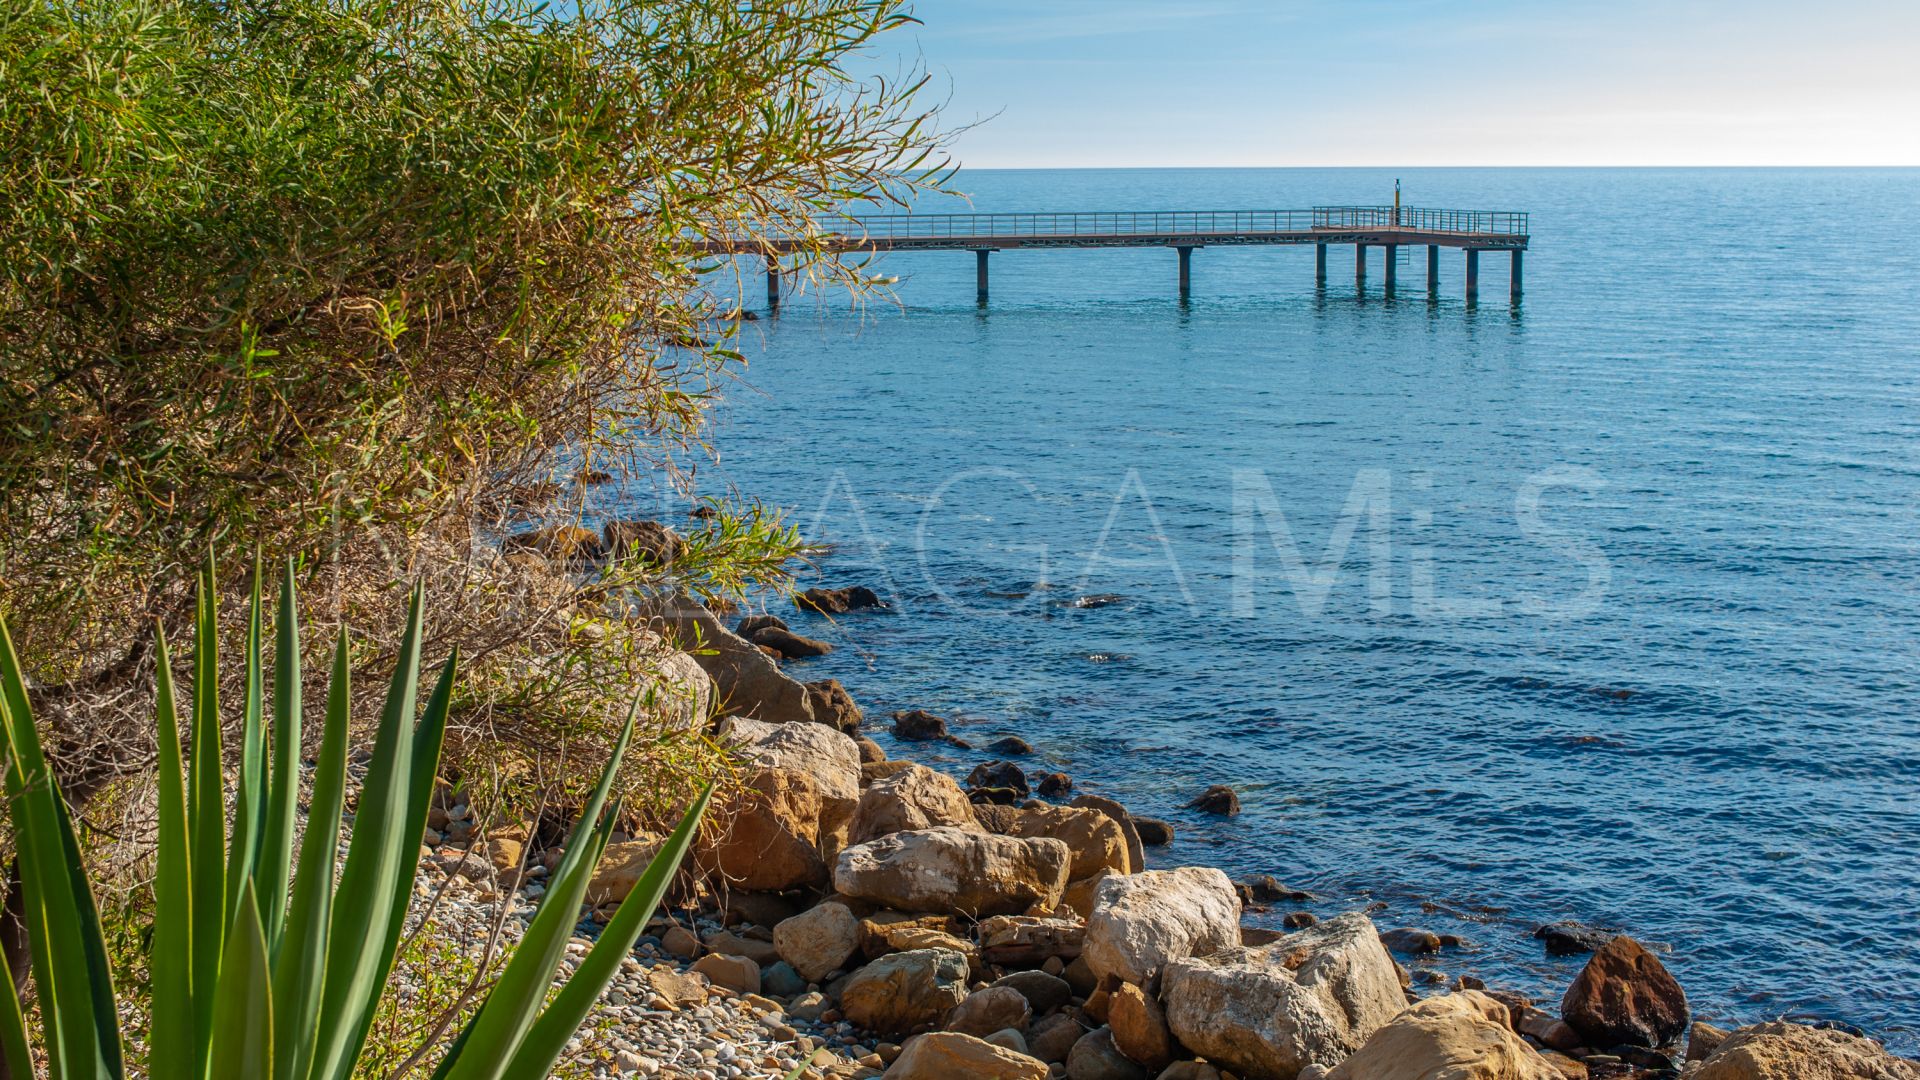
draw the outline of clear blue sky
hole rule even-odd
[[[1824,3],[1552,0],[1484,2],[1461,0],[918,0],[914,11],[926,23],[885,43],[920,55],[942,93],[951,92],[947,125],[984,121],[958,139],[957,155],[967,167],[1225,165],[1920,165],[1920,0],[1834,0]]]

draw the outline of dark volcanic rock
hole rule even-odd
[[[1036,786],[1037,795],[1047,798],[1057,798],[1064,797],[1072,791],[1073,781],[1067,774],[1059,772],[1041,774]]]
[[[1379,934],[1382,944],[1392,951],[1407,954],[1420,955],[1436,953],[1442,948],[1439,936],[1429,931],[1407,928],[1383,931]]]
[[[1241,812],[1240,802],[1233,789],[1225,785],[1212,785],[1199,796],[1187,804],[1188,808],[1197,809],[1207,813],[1225,816],[1234,816]]]
[[[898,711],[892,714],[893,723],[892,732],[896,738],[909,741],[947,740],[952,738],[948,731],[947,722],[942,718],[920,709]]]
[[[1175,840],[1175,829],[1171,823],[1155,818],[1135,816],[1133,821],[1142,843],[1147,846],[1167,846]]]
[[[860,709],[837,679],[829,679],[805,683],[808,699],[816,721],[831,726],[844,733],[851,735],[859,730],[863,717]]]
[[[768,626],[758,630],[748,639],[755,645],[772,650],[787,659],[815,657],[827,654],[833,650],[833,645],[805,637],[784,628]]]
[[[1615,932],[1585,925],[1574,921],[1560,921],[1541,926],[1534,931],[1533,937],[1542,941],[1549,955],[1575,955],[1597,951],[1616,936]]]
[[[683,540],[672,530],[659,522],[650,520],[608,521],[603,527],[602,538],[606,552],[616,559],[631,558],[643,563],[666,566],[678,559],[684,548]]]
[[[794,598],[796,605],[802,609],[828,614],[838,614],[856,610],[872,608],[885,608],[885,604],[872,589],[862,586],[837,589],[811,588]]]
[[[781,619],[771,614],[756,614],[743,617],[737,624],[735,632],[744,638],[750,638],[759,631],[767,628],[788,629],[788,625]]]
[[[1596,951],[1565,994],[1561,1006],[1562,1019],[1593,1046],[1623,1045],[1650,1048],[1665,1046],[1686,1032],[1691,1018],[1685,992],[1657,958],[1631,938],[1620,934]]]
[[[1244,877],[1235,882],[1235,888],[1244,903],[1309,902],[1317,898],[1309,892],[1289,888],[1272,875],[1263,874]]]

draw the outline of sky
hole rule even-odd
[[[917,0],[913,11],[923,22],[882,41],[927,69],[946,104],[944,126],[957,129],[956,156],[968,168],[1180,166],[1717,165],[1920,165],[1920,0],[1830,0],[1824,3],[1552,0],[1483,2],[1461,0]]]

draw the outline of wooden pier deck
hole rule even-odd
[[[1383,250],[1383,286],[1388,295],[1395,293],[1400,247],[1427,247],[1427,293],[1438,297],[1440,248],[1456,248],[1465,251],[1464,293],[1469,304],[1478,300],[1478,265],[1480,251],[1510,253],[1510,301],[1518,303],[1522,290],[1522,254],[1529,244],[1529,216],[1525,212],[1460,210],[1386,206],[1321,206],[1306,210],[1190,211],[875,215],[835,221],[826,228],[844,239],[830,246],[845,252],[957,250],[976,252],[978,302],[988,300],[990,253],[1005,250],[1083,248],[1164,247],[1177,251],[1179,294],[1184,299],[1191,295],[1191,251],[1210,246],[1315,245],[1316,285],[1325,285],[1328,245],[1354,245],[1356,286],[1364,288],[1370,247]],[[710,240],[702,246],[712,255],[759,255],[767,261],[769,307],[778,307],[780,296],[780,259],[802,245],[777,237]]]

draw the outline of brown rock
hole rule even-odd
[[[967,778],[967,786],[970,791],[977,792],[992,790],[1009,792],[1014,799],[1024,799],[1031,793],[1024,770],[1016,763],[1009,761],[993,761],[974,766]]]
[[[977,803],[972,806],[975,817],[980,826],[987,831],[1002,835],[1006,835],[1010,833],[1015,823],[1024,810],[1015,806],[984,803]]]
[[[1008,988],[1020,993],[1029,1003],[1031,1014],[1036,1017],[1044,1016],[1069,1004],[1073,996],[1071,987],[1061,978],[1040,970],[1014,972],[993,983],[991,988]]]
[[[1702,1021],[1696,1021],[1690,1026],[1685,1054],[1685,1061],[1705,1061],[1728,1038],[1728,1031]]]
[[[935,770],[910,763],[890,776],[873,781],[861,794],[849,829],[849,843],[858,844],[896,832],[951,826],[972,831],[980,831],[972,805],[952,778]]]
[[[1818,1029],[1777,1020],[1737,1030],[1727,1037],[1688,1080],[1920,1080],[1920,1064],[1891,1056],[1877,1043],[1836,1030]]]
[[[833,871],[833,885],[838,892],[904,911],[956,912],[975,917],[1022,912],[1032,904],[1057,905],[1066,884],[1070,852],[1063,842],[1049,838],[1025,839],[999,836],[952,826],[895,833],[842,850]]]
[[[653,601],[645,610],[652,628],[689,653],[698,666],[710,676],[717,692],[723,714],[748,716],[778,724],[813,721],[805,687],[780,671],[778,665],[756,646],[726,628],[711,612],[684,594]]]
[[[1046,1064],[1032,1057],[966,1034],[947,1032],[930,1032],[907,1040],[900,1053],[886,1073],[887,1080],[1048,1080]]]
[[[1114,875],[1116,871],[1103,867],[1088,876],[1069,882],[1059,906],[1065,912],[1069,912],[1083,920],[1091,915],[1094,905],[1094,898],[1101,882]]]
[[[656,521],[647,520],[608,521],[603,527],[601,537],[605,551],[617,559],[633,559],[641,563],[664,567],[679,559],[685,543],[673,530]]]
[[[599,533],[577,526],[563,525],[542,528],[509,536],[502,541],[503,550],[533,552],[551,561],[562,562],[571,566],[580,566],[598,562],[606,556]]]
[[[816,846],[823,805],[819,785],[810,774],[793,769],[774,767],[757,770],[743,788],[715,801],[707,829],[696,846],[696,864],[705,872],[721,877],[734,889],[775,892],[825,883],[827,868]]]
[[[726,931],[718,931],[707,936],[704,943],[711,952],[729,956],[742,957],[753,960],[758,967],[764,968],[778,962],[782,957],[772,943],[739,935]]]
[[[1187,804],[1188,808],[1199,810],[1206,813],[1224,816],[1238,815],[1242,810],[1237,794],[1232,788],[1225,785],[1213,785]]]
[[[1075,1045],[1067,1058],[1066,1080],[1151,1080],[1151,1073],[1119,1052],[1110,1029],[1104,1027],[1084,1035]]]
[[[849,976],[840,986],[839,999],[846,1018],[855,1024],[886,1035],[903,1035],[935,1025],[966,997],[967,962],[961,954],[945,950],[931,949],[891,954],[874,961]]]
[[[1690,1014],[1685,993],[1657,958],[1624,934],[1611,940],[1594,953],[1568,990],[1561,1003],[1562,1018],[1590,1044],[1603,1047],[1624,1044],[1657,1049],[1678,1038],[1688,1028]]]
[[[1035,786],[1036,793],[1043,798],[1062,798],[1071,793],[1073,786],[1072,778],[1065,773],[1056,771],[1041,774]]]
[[[1131,984],[1122,984],[1111,996],[1108,1007],[1108,1021],[1116,1047],[1130,1059],[1154,1071],[1164,1069],[1177,1055],[1177,1047],[1159,1002]]]
[[[832,652],[833,645],[803,636],[785,628],[775,627],[762,627],[749,638],[752,644],[772,650],[784,659],[798,659],[822,656]]]
[[[1009,835],[1020,837],[1051,837],[1065,842],[1072,853],[1069,877],[1074,880],[1084,879],[1105,869],[1126,875],[1139,868],[1131,864],[1125,833],[1108,814],[1092,808],[1044,807],[1025,810],[1015,819]]]
[[[831,726],[844,733],[854,735],[859,729],[863,719],[862,712],[849,694],[836,678],[804,683],[815,721]],[[866,760],[864,748],[861,760]]]
[[[1075,920],[1021,916],[1000,916],[981,921],[977,929],[982,954],[989,963],[1013,967],[1031,967],[1040,965],[1053,958],[1077,960],[1084,946],[1086,932],[1085,925]]]
[[[943,740],[951,738],[946,720],[923,710],[915,709],[898,711],[892,714],[893,723],[892,732],[896,738],[909,741],[924,741]]]
[[[989,987],[972,993],[952,1011],[944,1026],[947,1030],[983,1037],[1004,1029],[1025,1030],[1031,1018],[1031,1009],[1026,997],[1011,987]]]
[[[758,965],[749,958],[713,953],[699,959],[692,965],[691,970],[704,976],[715,985],[740,993],[758,993],[760,989],[760,974]]]
[[[884,608],[887,604],[871,589],[861,585],[840,589],[810,588],[795,598],[795,605],[801,609],[828,614],[839,614],[867,608]]]
[[[675,1009],[682,1009],[705,1004],[708,999],[707,980],[702,976],[691,973],[682,973],[665,964],[659,964],[647,969],[645,978],[653,991]]]
[[[1529,1008],[1523,1012],[1516,1025],[1517,1030],[1536,1039],[1544,1046],[1565,1053],[1571,1053],[1583,1045],[1581,1036],[1566,1023],[1536,1009]]]
[[[870,738],[856,735],[855,740],[858,747],[863,768],[863,782],[865,778],[865,765],[885,762],[887,758],[885,751],[879,744]]]
[[[819,982],[832,972],[843,967],[859,948],[861,932],[860,922],[844,904],[828,901],[781,922],[773,928],[773,944],[781,958],[787,961],[801,977],[810,982]]]
[[[1106,814],[1120,826],[1127,839],[1129,862],[1134,872],[1144,869],[1146,865],[1142,840],[1131,815],[1119,802],[1102,796],[1083,794],[1073,799],[1068,805],[1072,807],[1098,810]]]
[[[1561,1080],[1560,1073],[1507,1027],[1505,1006],[1477,992],[1467,991],[1429,999],[1407,1009],[1369,1037],[1363,1046],[1329,1071],[1327,1080]]]
[[[1029,1051],[1035,1057],[1047,1063],[1065,1062],[1072,1048],[1086,1032],[1085,1028],[1073,1018],[1065,1013],[1056,1013],[1034,1023],[1029,1032],[1028,1039]]]
[[[630,893],[663,845],[664,838],[643,834],[640,838],[607,846],[590,880],[585,899],[587,904],[593,906],[620,902]]]
[[[1174,841],[1176,834],[1172,824],[1161,819],[1139,816],[1135,815],[1132,820],[1144,846],[1166,846]]]

